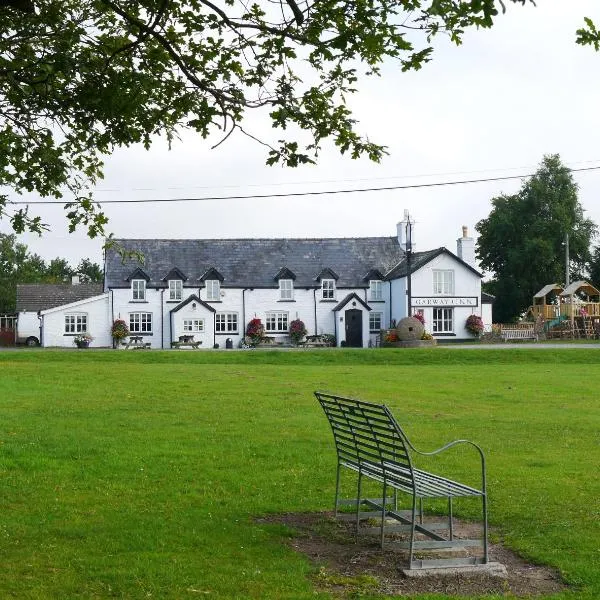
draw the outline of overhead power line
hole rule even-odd
[[[94,201],[98,204],[133,204],[156,203],[189,202],[196,202],[222,200],[240,200],[315,196],[345,194],[388,191],[437,187],[522,179],[533,177],[535,173],[513,175],[496,177],[461,180],[414,184],[408,184],[392,186],[330,190],[263,194],[195,197],[144,199],[119,199]],[[65,201],[47,200],[35,201],[11,201],[10,205],[64,205]],[[600,170],[600,165],[596,166],[567,169],[571,172],[579,172]]]

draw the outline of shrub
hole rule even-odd
[[[300,342],[307,332],[305,325],[302,320],[297,319],[290,322],[289,331],[290,338],[293,344],[296,345]]]
[[[118,319],[113,322],[111,329],[111,335],[113,339],[117,342],[119,342],[128,336],[129,336],[130,332],[127,325],[125,321],[121,319]]]
[[[264,326],[259,318],[254,318],[249,322],[247,326],[246,335],[250,340],[253,345],[259,344],[264,337]]]
[[[482,320],[480,316],[473,314],[467,318],[465,328],[472,334],[477,336],[481,334],[484,329],[484,325]]]

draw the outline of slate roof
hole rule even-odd
[[[201,286],[200,277],[213,267],[223,276],[222,287],[277,288],[275,277],[283,267],[296,274],[295,287],[313,288],[319,285],[315,278],[325,269],[330,269],[339,275],[336,287],[368,287],[369,282],[363,278],[371,269],[377,269],[386,274],[401,261],[404,255],[396,237],[372,237],[367,238],[260,239],[161,239],[157,240],[127,239],[116,240],[117,244],[128,250],[142,252],[145,264],[141,265],[134,259],[128,259],[124,262],[115,250],[108,250],[106,260],[106,284],[108,288],[129,287],[128,278],[140,266],[150,278],[149,287],[165,287],[167,282],[161,281],[170,270],[177,267],[187,278],[186,286]]]
[[[417,252],[413,253],[411,261],[411,271],[413,272],[421,268],[438,256],[442,254],[447,254],[453,258],[475,274],[481,277],[481,273],[473,267],[452,253],[446,247],[441,247],[436,249],[422,252]],[[390,271],[386,273],[385,279],[388,280],[404,277],[408,275],[408,264],[404,255],[401,261]]]
[[[103,284],[91,283],[76,284],[78,285],[66,284],[17,284],[17,291],[16,308],[17,312],[46,310],[52,308],[93,297],[103,293]]]

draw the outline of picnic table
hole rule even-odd
[[[330,345],[326,339],[321,335],[307,335],[304,341],[299,344],[305,347],[327,347]]]
[[[143,341],[143,336],[130,336],[128,341],[125,345],[125,349],[150,349],[152,343]]]
[[[197,350],[202,343],[202,341],[194,341],[194,335],[182,335],[178,337],[178,341],[171,341],[171,348],[175,348],[178,349],[184,347],[190,347]]]

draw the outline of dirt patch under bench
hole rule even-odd
[[[289,513],[260,518],[258,522],[283,524],[295,530],[296,534],[287,541],[295,550],[306,555],[319,569],[315,577],[315,587],[343,597],[362,593],[406,596],[423,593],[437,593],[451,595],[478,596],[488,594],[504,594],[518,596],[531,596],[556,593],[567,588],[556,570],[528,563],[509,549],[498,543],[490,543],[489,548],[489,560],[503,564],[507,570],[507,577],[499,577],[486,574],[457,574],[419,578],[405,577],[402,571],[405,567],[403,556],[393,548],[393,542],[381,549],[376,538],[361,534],[356,542],[354,522],[337,520],[330,513]],[[455,521],[455,537],[471,537],[475,525]]]

